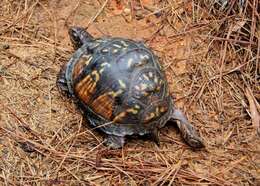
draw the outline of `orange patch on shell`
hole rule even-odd
[[[113,109],[113,102],[109,95],[106,93],[96,98],[90,105],[90,106],[95,113],[102,116],[106,119],[110,119],[112,115]]]
[[[83,55],[75,65],[74,68],[72,77],[74,78],[72,79],[76,79],[80,73],[81,73],[85,66],[87,66],[90,62],[92,58],[90,55]]]
[[[89,104],[89,102],[93,95],[95,91],[96,86],[96,82],[91,78],[91,75],[89,75],[87,76],[80,81],[75,87],[76,92],[78,96],[84,103]]]

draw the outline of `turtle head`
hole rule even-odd
[[[88,42],[91,42],[93,40],[93,36],[90,35],[84,28],[80,27],[73,27],[69,28],[69,34],[71,41],[72,42],[75,49],[78,49],[79,48],[84,44]]]

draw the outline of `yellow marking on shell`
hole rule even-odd
[[[104,70],[104,68],[101,68],[99,71],[100,74],[102,74]]]
[[[149,77],[145,74],[143,74],[143,77],[147,80],[149,80]]]
[[[165,107],[161,107],[160,110],[161,113],[165,112],[167,109]]]
[[[119,85],[120,83],[121,88],[125,89],[126,88],[126,84],[120,79],[119,81],[118,79]]]
[[[113,53],[115,54],[116,53],[120,50],[117,49],[113,49],[112,52]]]
[[[129,58],[127,62],[128,67],[132,67],[131,66],[133,62],[133,58]]]
[[[142,91],[142,95],[146,97],[147,96],[150,94],[144,91],[143,93]]]
[[[141,77],[139,77],[139,80],[143,80],[143,78]]]
[[[97,70],[93,70],[95,71],[92,71],[91,75],[94,76],[95,76],[95,82],[98,82],[100,80],[100,76]]]
[[[101,67],[106,66],[111,67],[111,64],[107,63],[108,62],[104,62],[99,66],[103,66]]]
[[[159,108],[160,107],[156,107],[156,111],[154,112],[156,112],[156,116],[159,116],[160,115]]]
[[[148,73],[148,74],[151,79],[153,77],[153,73],[151,72]]]
[[[140,55],[140,57],[143,61],[145,59],[149,59],[149,56],[145,55]]]
[[[123,90],[120,89],[116,92],[113,91],[109,92],[109,94],[110,96],[115,97],[116,97],[123,93]]]
[[[154,82],[150,83],[149,86],[150,90],[154,90],[156,88]]]
[[[121,113],[115,117],[114,116],[113,122],[115,122],[119,121],[126,116],[126,112],[123,112]]]
[[[93,44],[92,43],[91,48],[95,48],[99,45],[101,44],[99,42],[95,42],[95,44]]]
[[[106,94],[101,95],[94,100],[90,105],[90,106],[93,110],[96,113],[102,116],[107,119],[110,119],[112,115],[113,109],[113,102],[111,98],[109,97],[108,93],[104,93]]]
[[[105,48],[101,50],[101,52],[106,53],[109,51],[107,48]]]
[[[137,109],[140,109],[140,106],[139,105],[135,105],[133,106]]]
[[[138,113],[138,110],[132,108],[125,110],[129,113],[136,114]]]
[[[117,44],[113,44],[114,47],[118,48],[122,48],[122,46]]]
[[[126,49],[128,46],[128,45],[125,41],[121,41],[121,43]]]
[[[154,78],[154,81],[157,85],[158,81],[158,77],[156,75]]]
[[[136,85],[134,88],[139,91],[140,90],[141,90],[140,86]]]
[[[155,114],[152,112],[149,117],[151,119],[155,117]]]
[[[145,90],[147,88],[147,84],[142,83],[141,85],[140,83],[141,90]]]
[[[106,68],[110,68],[111,66],[112,65],[106,62],[104,62],[99,66],[104,67],[100,69],[99,72],[101,75],[102,73],[105,69],[105,67],[106,65]]]
[[[94,41],[99,43],[103,41],[102,39],[97,39]]]
[[[85,65],[88,66],[91,61],[93,58],[94,57],[89,55],[86,61],[85,60]]]

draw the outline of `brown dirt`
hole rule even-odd
[[[208,11],[208,7],[195,1],[157,1],[145,0],[141,1],[145,7],[149,7],[155,10],[162,9],[162,15],[157,17],[146,9],[130,9],[134,7],[142,7],[135,1],[129,1],[128,5],[115,0],[109,1],[95,20],[91,20],[106,1],[32,0],[8,1],[4,0],[0,2],[0,149],[0,185],[203,185],[260,185],[260,163],[259,138],[256,133],[259,114],[259,56],[260,50],[259,15],[253,10],[256,24],[246,29],[251,29],[250,38],[243,34],[241,28],[247,24],[240,21],[238,26],[225,30],[224,24],[232,25],[236,19],[228,18],[226,23],[213,11]],[[176,128],[168,125],[160,132],[161,146],[157,147],[153,142],[140,139],[131,139],[122,150],[108,150],[102,144],[102,135],[85,125],[86,122],[71,100],[64,98],[58,91],[55,83],[57,74],[61,65],[67,62],[73,50],[68,37],[67,30],[70,25],[89,26],[88,31],[95,36],[120,36],[145,41],[159,56],[166,72],[172,94],[178,107],[186,111],[189,119],[200,133],[207,145],[205,149],[194,151],[185,144]],[[230,37],[226,35],[230,29],[232,33]],[[246,10],[243,15],[248,15]],[[245,94],[247,88],[249,93]]]

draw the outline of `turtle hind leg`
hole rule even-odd
[[[105,145],[110,148],[113,149],[118,149],[123,147],[125,143],[125,137],[122,136],[108,135],[106,139],[105,140]]]
[[[171,118],[170,120],[175,121],[177,120],[177,124],[184,139],[190,146],[196,148],[200,148],[204,147],[204,144],[202,139],[201,139],[196,131],[189,121],[187,119],[185,115],[178,109],[174,108],[172,113]]]
[[[70,97],[70,93],[67,85],[67,82],[65,77],[65,73],[66,65],[64,65],[58,74],[56,84],[60,93],[68,97]]]

